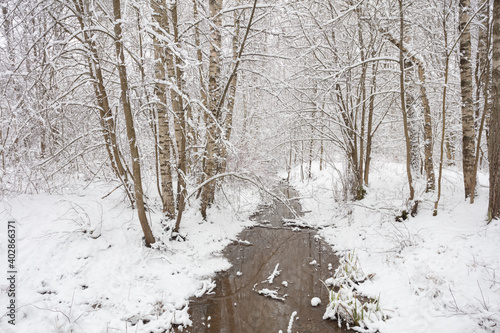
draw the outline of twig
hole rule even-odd
[[[123,186],[123,183],[120,184],[116,187],[110,192],[101,198],[102,199],[104,199],[110,195],[116,190],[122,186]]]

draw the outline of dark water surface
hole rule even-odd
[[[224,254],[233,265],[230,269],[217,275],[215,281],[217,285],[213,294],[190,300],[190,313],[194,325],[183,332],[223,332],[234,333],[287,332],[292,314],[296,312],[291,332],[346,332],[334,322],[321,319],[327,304],[328,291],[321,282],[332,275],[338,264],[338,259],[333,253],[330,246],[319,237],[314,230],[285,228],[282,222],[296,217],[288,208],[292,207],[297,212],[301,211],[298,201],[291,199],[286,205],[276,199],[273,205],[265,207],[254,216],[257,222],[266,225],[246,229],[237,238],[242,242],[236,242],[230,245],[224,250]],[[258,293],[264,289],[276,292],[276,296],[285,300],[272,299]],[[297,192],[288,187],[282,187],[281,191],[289,198],[297,197]],[[322,303],[317,307],[310,306],[312,297],[319,297]],[[278,265],[279,273],[270,284],[268,279]]]

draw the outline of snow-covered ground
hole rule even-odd
[[[13,219],[17,221],[17,304],[18,310],[15,327],[9,324],[6,312],[8,282],[5,276],[0,279],[0,332],[31,332],[35,333],[60,332],[163,332],[175,324],[188,324],[187,299],[194,295],[200,295],[210,290],[213,286],[212,278],[215,272],[228,268],[229,264],[226,259],[221,257],[220,252],[245,226],[252,224],[247,218],[256,208],[260,198],[256,193],[229,191],[225,194],[240,198],[220,209],[212,208],[209,213],[209,220],[203,223],[195,202],[184,215],[180,232],[186,236],[186,242],[168,241],[168,235],[163,232],[159,220],[161,215],[158,211],[149,213],[154,233],[163,246],[159,249],[149,249],[143,246],[142,233],[135,211],[131,210],[118,191],[103,199],[114,187],[109,184],[100,183],[62,195],[21,195],[2,199],[0,206],[0,251],[1,255],[0,268],[3,276],[7,271],[7,221]]]
[[[366,199],[349,203],[336,202],[341,196],[338,173],[332,168],[318,172],[319,165],[314,166],[314,177],[310,180],[300,181],[299,169],[293,170],[292,185],[301,193],[303,210],[312,212],[305,215],[304,222],[324,228],[319,233],[340,253],[355,249],[365,274],[376,274],[372,280],[363,283],[358,287],[361,293],[375,298],[380,295],[381,306],[391,318],[375,325],[381,333],[424,332],[456,333],[485,332],[500,332],[500,221],[486,222],[488,191],[488,176],[480,173],[478,195],[473,206],[463,199],[463,184],[460,173],[453,170],[445,170],[443,177],[443,191],[437,217],[432,216],[433,202],[436,196],[423,194],[424,179],[418,180],[417,192],[421,201],[418,215],[403,222],[395,222],[395,215],[403,208],[407,192],[405,167],[395,163],[373,164]]]
[[[163,244],[159,249],[146,249],[141,241],[142,233],[135,212],[129,208],[118,190],[102,200],[114,187],[104,183],[97,183],[82,190],[77,190],[60,195],[22,195],[5,198],[0,203],[0,221],[16,219],[18,253],[17,314],[15,329],[7,323],[6,309],[0,310],[0,332],[162,332],[177,324],[190,324],[187,312],[187,298],[208,292],[214,286],[212,280],[215,272],[228,268],[228,263],[219,253],[246,226],[253,224],[247,218],[255,210],[260,199],[256,192],[227,191],[233,204],[211,209],[208,222],[202,223],[195,201],[185,213],[181,227],[186,242],[169,241],[159,224],[160,214],[158,210],[149,213],[155,235]],[[343,204],[338,172],[329,167],[320,173],[314,164],[314,178],[301,182],[298,168],[293,171],[292,184],[301,194],[301,202],[304,211],[309,211],[300,222],[321,227],[320,234],[340,253],[355,249],[365,274],[376,274],[372,279],[361,284],[358,290],[367,296],[380,297],[381,306],[390,319],[375,324],[381,333],[421,332],[458,333],[481,332],[500,332],[500,275],[500,222],[485,223],[488,191],[486,175],[480,175],[477,200],[473,206],[463,200],[461,174],[451,169],[444,172],[443,191],[438,216],[432,217],[434,195],[422,195],[423,180],[418,181],[418,192],[422,201],[417,217],[401,222],[395,222],[395,215],[403,208],[406,195],[405,170],[402,165],[373,163],[366,199]],[[0,229],[0,271],[7,272],[7,228],[5,223]],[[7,304],[8,281],[4,277],[0,281],[0,304]]]

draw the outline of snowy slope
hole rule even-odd
[[[360,292],[376,298],[380,293],[382,306],[391,319],[373,326],[383,333],[420,332],[460,333],[481,332],[500,332],[500,221],[485,223],[488,197],[487,175],[480,175],[478,197],[473,205],[463,200],[462,180],[460,174],[452,170],[445,170],[443,181],[443,191],[438,217],[431,216],[435,194],[423,194],[424,179],[418,180],[418,191],[421,201],[419,215],[403,222],[396,222],[394,216],[403,208],[407,190],[405,168],[401,165],[385,163],[374,165],[367,197],[360,201],[343,204],[338,203],[338,172],[330,168],[321,172],[316,164],[314,179],[301,181],[296,170],[293,185],[301,192],[303,209],[312,211],[303,218],[308,224],[324,227],[320,232],[338,253],[356,249],[364,272],[376,274],[373,279],[360,285]]]
[[[17,294],[18,314],[15,328],[8,324],[5,309],[0,312],[0,332],[162,332],[175,324],[189,324],[187,299],[196,294],[200,295],[214,287],[211,279],[217,271],[226,269],[229,263],[218,254],[244,226],[252,223],[244,219],[255,210],[256,202],[241,200],[238,214],[228,206],[221,210],[211,208],[209,221],[203,223],[194,203],[184,215],[181,231],[187,238],[186,242],[169,241],[159,223],[160,213],[149,212],[156,238],[164,243],[160,249],[148,249],[141,244],[142,231],[135,212],[129,208],[117,191],[105,199],[100,199],[113,188],[108,184],[99,184],[87,189],[61,195],[21,195],[2,200],[0,209],[2,222],[11,219],[17,220],[18,273]],[[3,277],[0,281],[0,304],[7,304],[7,281]],[[0,253],[6,258],[6,227],[2,226],[0,230]],[[1,272],[7,272],[6,259],[0,261]],[[253,201],[259,201],[258,196],[254,196]]]

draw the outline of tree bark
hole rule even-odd
[[[376,75],[378,68],[378,62],[372,65],[372,76],[373,74],[372,81],[370,91],[370,96],[368,116],[367,133],[366,149],[366,153],[364,173],[364,181],[365,185],[369,185],[369,177],[371,158],[372,143],[372,139],[374,134],[372,129],[373,127],[373,120],[375,96],[374,95],[376,91]]]
[[[463,170],[465,198],[475,194],[472,193],[474,174],[475,146],[475,135],[474,112],[472,93],[472,77],[471,54],[471,46],[470,25],[466,23],[470,20],[470,0],[460,0],[460,13],[459,17],[460,21],[460,65],[461,93],[462,103],[461,107],[462,113],[462,144]]]
[[[227,145],[230,139],[232,131],[233,123],[233,116],[236,94],[237,87],[238,73],[235,73],[232,78],[230,83],[228,99],[226,111],[226,116],[224,120],[224,142],[221,142],[221,173],[226,172],[227,166],[227,159],[228,155],[227,150]],[[235,65],[238,58],[238,45],[240,29],[240,22],[236,11],[234,11],[234,23],[235,29],[232,42],[232,52],[233,62]]]
[[[366,77],[368,68],[368,64],[364,63],[362,67],[362,72],[360,80],[361,82],[361,94],[359,94],[361,102],[361,118],[359,138],[359,154],[357,176],[357,180],[356,197],[358,201],[364,198],[365,192],[363,187],[364,181],[364,162],[365,134],[365,129],[366,107]],[[360,59],[362,63],[366,60],[365,49],[362,30],[361,21],[361,13],[358,8],[358,38],[360,45]],[[358,99],[358,106],[360,103]]]
[[[472,193],[475,193],[477,182],[477,175],[481,153],[481,145],[482,135],[487,115],[490,113],[489,89],[490,77],[490,62],[488,57],[491,44],[490,40],[491,34],[489,21],[490,13],[490,6],[485,6],[486,12],[481,20],[486,21],[486,29],[480,29],[477,57],[482,59],[478,59],[476,63],[476,99],[475,104],[477,104],[476,114],[476,118],[481,119],[478,132],[475,154],[475,159],[472,186]],[[481,91],[484,98],[483,111],[481,116],[479,110]],[[470,198],[470,203],[474,204],[474,194]],[[489,0],[485,0],[484,4],[489,3]]]
[[[125,190],[133,207],[135,202],[132,190],[132,184],[129,183],[127,172],[124,167],[121,159],[115,129],[116,127],[112,110],[109,103],[108,94],[104,82],[101,66],[100,58],[92,32],[88,30],[84,20],[89,18],[89,14],[82,0],[74,0],[75,8],[78,13],[77,18],[84,37],[84,41],[89,52],[87,56],[87,62],[90,76],[93,82],[94,92],[99,108],[100,118],[100,122],[107,151],[111,166],[115,174],[125,186]]]
[[[153,37],[155,64],[155,94],[157,98],[156,106],[158,121],[158,130],[159,158],[161,181],[161,196],[163,209],[163,213],[167,219],[173,219],[175,216],[175,200],[173,190],[172,174],[171,155],[171,144],[169,120],[166,91],[167,87],[165,83],[166,77],[166,69],[165,71],[166,62],[165,45],[155,35]],[[151,7],[153,12],[152,17],[159,27],[154,28],[156,34],[163,35],[162,31],[168,24],[166,0],[151,0]]]
[[[381,28],[380,29],[385,38],[398,48],[402,50],[407,59],[408,66],[413,65],[417,66],[418,75],[420,83],[420,96],[424,110],[424,145],[425,153],[424,164],[426,172],[427,182],[426,191],[432,190],[435,186],[435,179],[432,155],[433,157],[432,130],[432,121],[429,102],[427,96],[425,85],[425,64],[422,58],[415,52],[406,47],[403,40],[400,41],[393,37],[390,32]],[[418,133],[419,129],[417,124],[411,125],[409,126],[412,130],[411,138],[413,138],[410,147],[412,148],[411,159],[411,164],[416,173],[420,171],[420,157],[418,139]],[[412,120],[416,116],[411,113],[415,111],[408,109],[409,113],[409,123],[413,122]],[[414,102],[406,101],[407,105],[411,106]],[[409,93],[408,97],[412,97]]]
[[[125,118],[127,133],[132,161],[135,195],[136,199],[138,216],[145,238],[146,247],[150,247],[155,241],[154,237],[147,220],[143,195],[141,172],[140,157],[137,145],[136,135],[134,125],[133,115],[128,94],[129,90],[125,62],[123,42],[122,38],[121,15],[121,8],[120,0],[113,0],[115,44],[116,53],[121,92],[121,100]]]
[[[425,83],[425,72],[423,66],[420,64],[418,64],[418,73],[420,84],[421,99],[422,101],[424,112],[424,166],[426,173],[426,192],[433,191],[435,188],[435,179],[433,159],[433,146],[432,123],[431,111],[429,101],[427,98]]]
[[[493,19],[493,55],[492,60],[493,79],[492,96],[493,104],[491,112],[490,121],[489,150],[489,163],[490,161],[489,179],[490,189],[489,196],[488,217],[489,221],[500,218],[500,84],[500,0],[494,0]]]
[[[412,80],[413,63],[405,58],[404,63],[405,72],[404,75],[405,83],[404,87],[405,101],[405,107],[407,118],[407,122],[408,134],[410,142],[410,164],[412,173],[417,179],[420,173],[421,165],[420,161],[421,161],[419,141],[419,137],[420,127],[417,112],[418,112],[415,106],[415,100],[413,92],[411,88]]]
[[[399,53],[400,61],[400,94],[401,104],[403,119],[404,131],[406,146],[406,155],[407,159],[406,164],[408,181],[409,185],[409,201],[414,201],[414,191],[412,174],[411,161],[411,155],[410,153],[411,147],[408,125],[406,105],[405,86],[405,70],[403,45],[404,35],[404,28],[403,5],[403,0],[399,0],[400,24],[400,34],[399,47],[400,55]]]
[[[207,129],[206,160],[204,173],[207,180],[215,175],[216,169],[216,141],[219,136],[216,122],[218,118],[218,103],[221,95],[220,88],[221,57],[220,53],[222,44],[221,39],[222,17],[221,18],[222,0],[209,0],[209,8],[210,16],[212,21],[210,39],[211,43],[209,61],[209,74],[208,97],[208,109],[210,113],[207,118]],[[206,219],[207,215],[207,209],[214,196],[215,188],[215,182],[211,181],[202,189],[201,208],[202,218]]]
[[[175,77],[169,77],[175,82],[178,91],[175,94],[177,109],[174,109],[175,116],[174,121],[175,132],[178,152],[177,174],[178,178],[177,203],[178,212],[174,229],[175,233],[179,231],[180,224],[187,194],[186,172],[187,168],[186,149],[186,110],[191,108],[189,103],[184,104],[184,97],[187,93],[184,88],[185,87],[183,65],[183,59],[176,55],[174,56],[172,51],[168,49],[167,62],[167,66],[172,66],[174,62],[171,58],[175,58],[175,68],[171,68],[170,74],[175,73]],[[179,47],[180,42],[178,28],[177,0],[171,2],[172,21],[174,36],[175,46]],[[171,92],[174,90],[171,87]],[[171,102],[174,106],[174,101]]]
[[[444,160],[444,154],[445,140],[448,144],[450,140],[446,140],[446,98],[448,83],[449,65],[450,53],[448,50],[448,42],[447,19],[447,15],[446,6],[443,6],[442,25],[443,29],[445,57],[445,63],[444,84],[443,86],[441,118],[442,118],[441,129],[440,156],[438,179],[438,189],[437,196],[436,200],[434,204],[433,216],[437,216],[438,212],[438,206],[441,196],[442,173]],[[447,149],[447,155],[450,151],[450,149]]]

